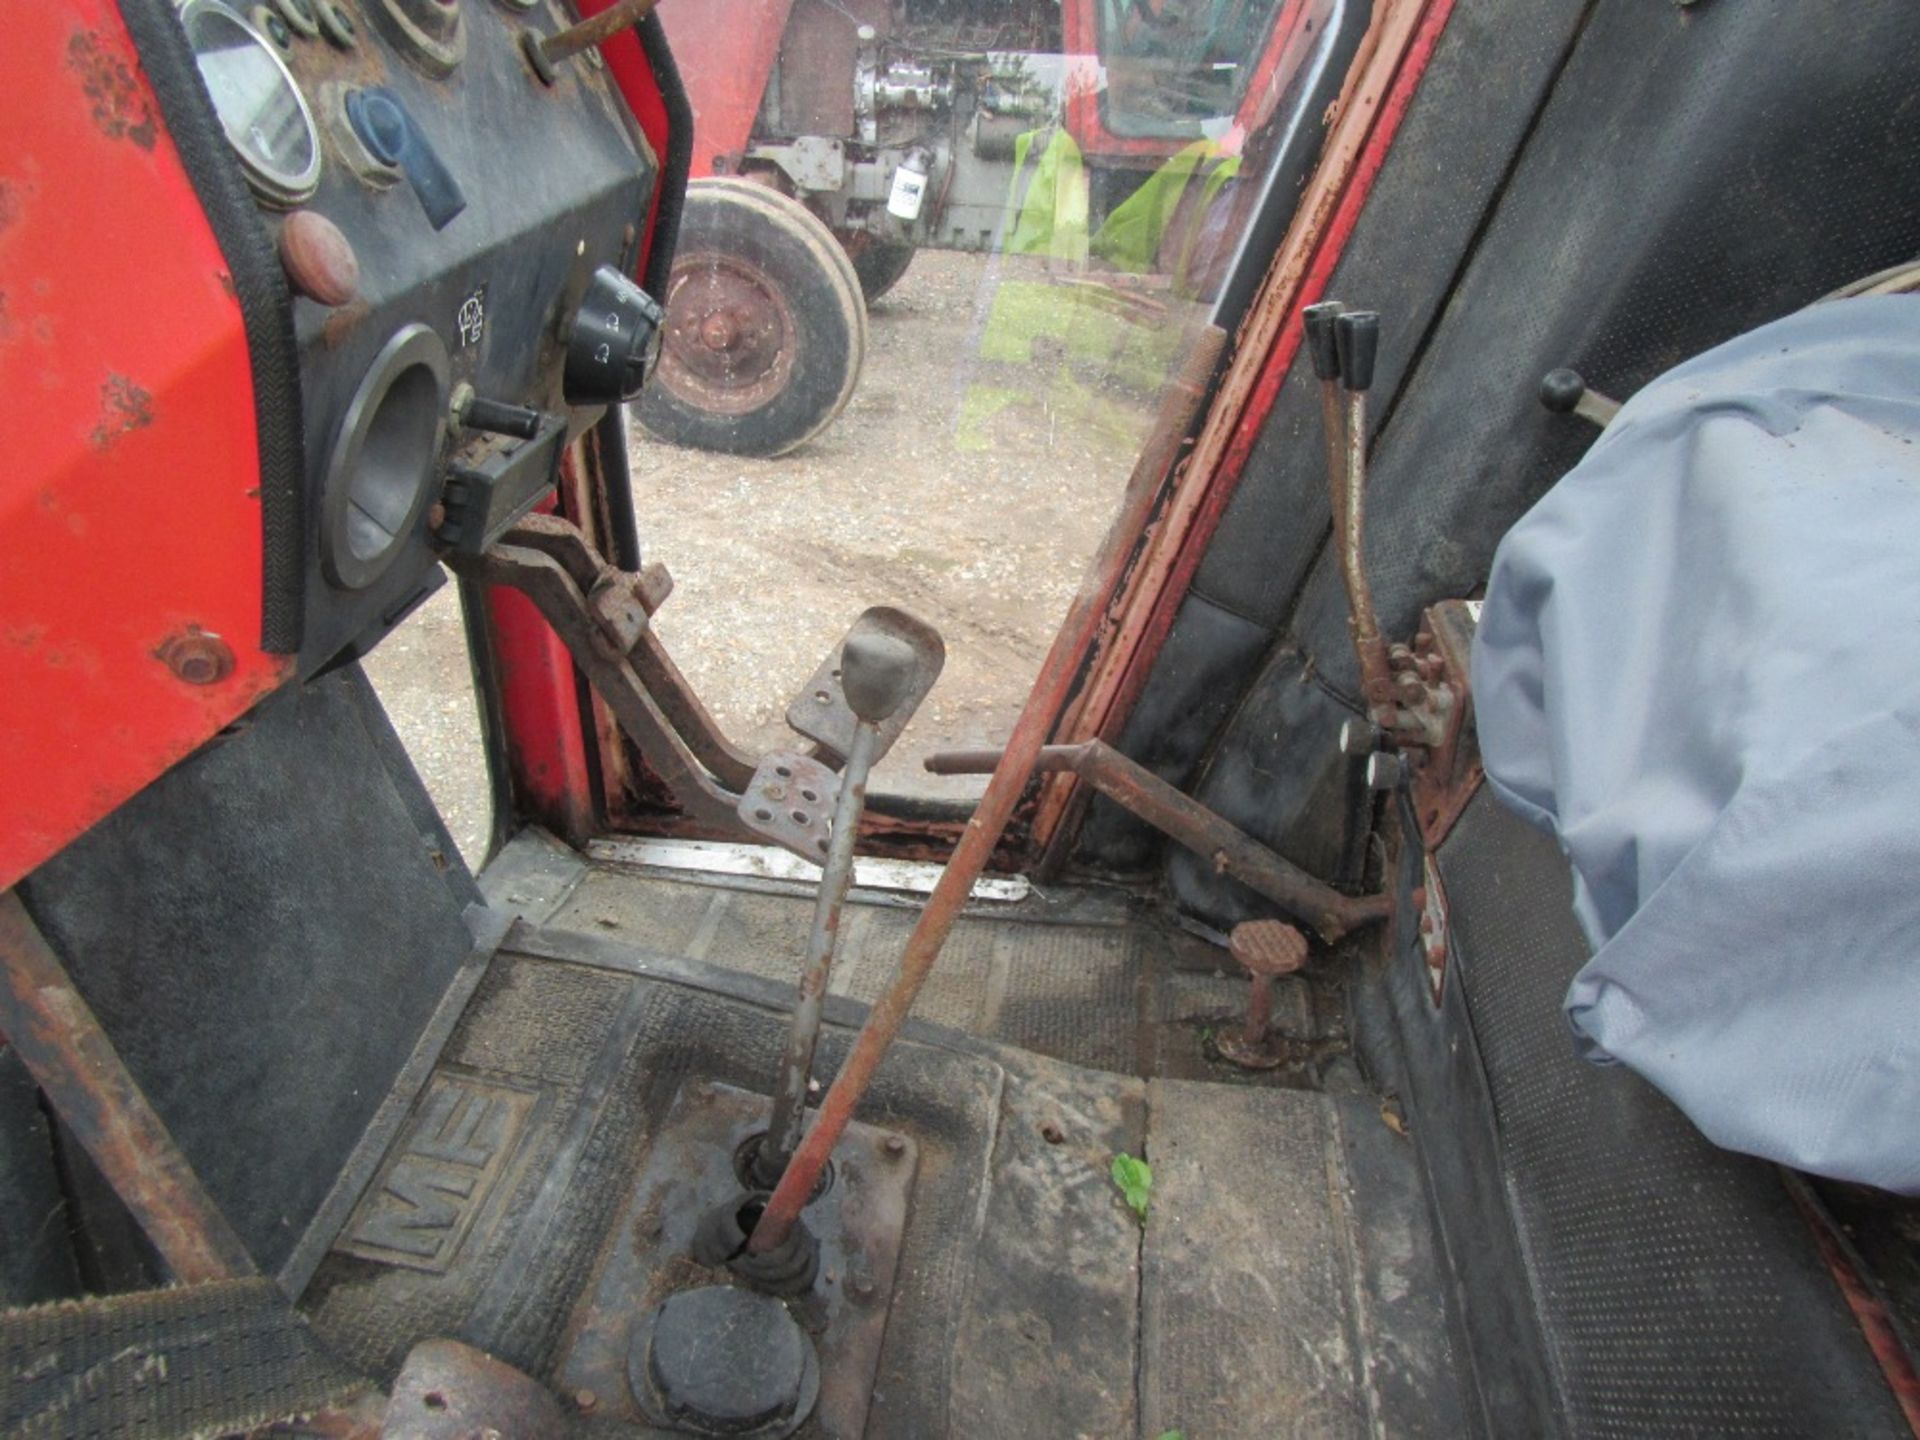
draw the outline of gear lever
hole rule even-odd
[[[841,658],[841,688],[857,722],[840,780],[804,968],[768,1132],[753,1160],[754,1181],[771,1189],[785,1170],[799,1144],[811,1069],[842,909],[851,880],[855,846],[864,809],[868,776],[878,748],[879,727],[911,697],[918,668],[916,652],[906,641],[882,632],[855,632],[846,641]]]

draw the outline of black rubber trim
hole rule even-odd
[[[655,184],[659,202],[641,287],[651,296],[663,299],[667,292],[678,236],[692,156],[693,112],[657,13],[648,15],[635,29],[663,100],[668,122],[667,146]],[[609,406],[597,427],[600,490],[615,564],[624,569],[637,570],[643,561],[632,491],[627,449],[628,419],[625,405]]]
[[[119,7],[157,99],[170,136],[226,262],[242,312],[252,372],[260,472],[263,556],[261,649],[275,653],[297,653],[302,637],[304,585],[304,451],[299,363],[289,293],[275,249],[216,116],[173,6],[166,0],[119,0]]]
[[[654,297],[664,297],[670,277],[692,159],[694,119],[692,108],[658,14],[650,13],[636,29],[663,100],[668,120],[668,152],[661,158],[660,193],[652,243],[642,287]]]

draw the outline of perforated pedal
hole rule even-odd
[[[817,865],[823,863],[828,850],[832,816],[840,788],[840,776],[818,760],[792,753],[773,753],[761,760],[737,806],[738,816],[750,830]]]

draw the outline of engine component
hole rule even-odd
[[[569,334],[564,374],[566,399],[575,405],[616,403],[637,394],[660,354],[662,308],[634,282],[609,265],[595,270],[575,315]]]
[[[873,94],[877,108],[932,110],[951,103],[954,91],[951,77],[936,74],[931,65],[923,62],[902,60],[892,62],[873,79]]]
[[[393,335],[363,379],[338,430],[322,488],[320,551],[323,571],[330,584],[349,591],[367,588],[382,576],[417,529],[432,496],[435,462],[444,429],[449,381],[448,358],[444,342],[427,326],[414,324]]]
[[[311,196],[318,184],[322,163],[319,139],[311,108],[274,45],[223,0],[189,0],[180,13],[199,70],[227,138],[241,162],[250,185],[261,199],[276,204],[293,205]]]
[[[932,154],[923,147],[915,147],[908,152],[894,172],[887,207],[888,213],[909,225],[919,218],[930,176]]]
[[[866,317],[857,275],[831,231],[801,204],[760,185],[729,179],[705,179],[689,184],[668,295],[661,362],[640,403],[639,418],[653,434],[672,443],[737,454],[767,457],[785,453],[818,434],[845,406],[859,377],[866,346]]]

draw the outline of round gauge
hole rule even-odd
[[[187,0],[180,13],[196,62],[226,136],[237,153],[257,195],[280,204],[295,204],[313,194],[321,168],[320,142],[313,115],[294,78],[269,41],[222,0]]]

